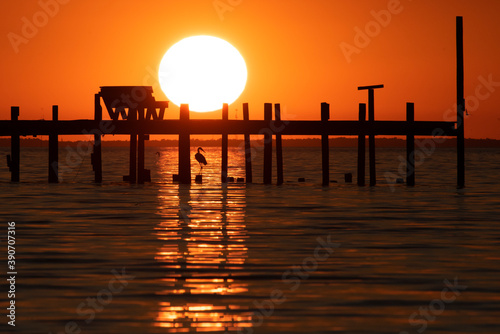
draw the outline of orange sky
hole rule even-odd
[[[321,102],[330,102],[332,119],[357,119],[357,104],[366,101],[366,92],[357,92],[358,85],[385,84],[385,88],[376,92],[376,120],[404,120],[406,102],[415,102],[416,120],[452,120],[448,111],[456,102],[455,16],[464,16],[466,92],[469,115],[466,121],[466,137],[500,139],[500,52],[498,14],[500,10],[500,0],[364,0],[333,0],[313,1],[295,0],[263,1],[251,0],[154,0],[142,1],[120,0],[23,0],[19,1],[2,1],[0,15],[2,63],[0,119],[10,119],[10,105],[20,105],[22,119],[50,119],[52,104],[59,104],[60,119],[93,118],[93,95],[103,85],[153,85],[157,100],[167,99],[158,87],[156,74],[159,63],[169,47],[185,37],[204,34],[223,38],[235,46],[245,58],[248,69],[248,84],[240,98],[230,106],[230,118],[241,117],[241,102],[250,102],[250,118],[262,118],[264,102],[281,103],[287,119],[319,119]],[[373,13],[390,13],[390,22],[376,23]],[[356,40],[356,26],[363,32],[369,27],[369,41]],[[340,46],[357,48],[356,52],[346,57]],[[171,104],[168,117],[178,117],[178,108]],[[208,118],[220,117],[220,111],[199,115]],[[36,32],[25,28],[26,22],[37,23]]]

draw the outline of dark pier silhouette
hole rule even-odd
[[[375,164],[376,166],[375,149],[375,134],[369,134],[369,166],[370,182],[370,186],[376,186],[376,171]],[[374,96],[374,90],[377,89],[384,88],[384,85],[375,85],[371,86],[366,86],[358,87],[358,90],[368,90],[368,120],[372,125],[375,121],[375,117]]]
[[[414,103],[406,103],[406,121],[375,121],[374,90],[385,87],[383,85],[361,86],[358,90],[368,90],[368,116],[366,103],[359,104],[358,120],[348,121],[330,120],[330,107],[328,103],[321,103],[320,121],[282,120],[280,104],[274,104],[275,117],[273,121],[273,104],[264,103],[264,120],[250,120],[248,103],[243,104],[243,120],[229,120],[228,115],[228,104],[222,105],[222,119],[190,120],[189,106],[184,104],[180,106],[179,120],[165,120],[164,115],[169,101],[156,101],[151,86],[128,86],[104,87],[95,95],[94,120],[58,120],[58,106],[53,106],[51,121],[41,120],[19,120],[19,106],[11,107],[11,121],[0,120],[0,136],[11,136],[11,154],[6,158],[13,182],[20,182],[20,136],[49,135],[49,162],[48,181],[52,183],[58,182],[58,135],[69,135],[94,134],[94,143],[91,161],[95,175],[95,182],[99,183],[103,181],[101,139],[104,134],[130,135],[129,175],[124,176],[125,181],[142,184],[151,181],[150,171],[144,167],[144,146],[150,135],[179,135],[178,175],[174,175],[174,180],[188,185],[192,180],[191,174],[190,135],[222,135],[221,182],[228,182],[228,135],[244,135],[246,179],[247,184],[253,182],[250,143],[250,135],[264,135],[263,183],[272,184],[272,160],[273,156],[272,137],[276,137],[277,183],[281,185],[284,181],[282,135],[321,135],[322,149],[322,184],[329,185],[330,158],[328,136],[358,136],[358,154],[357,185],[365,186],[365,137],[368,136],[370,186],[376,186],[375,136],[385,135],[396,136],[406,136],[407,146],[407,186],[415,186],[414,136],[440,136],[457,138],[457,188],[465,187],[464,111],[463,19],[457,16],[457,122],[435,121],[414,121]],[[104,121],[102,103],[104,103],[110,119]],[[346,181],[352,178],[346,174]]]

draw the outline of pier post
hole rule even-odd
[[[222,148],[221,169],[221,180],[222,184],[227,182],[228,168],[228,134],[223,132],[222,137]],[[228,118],[228,104],[224,102],[222,110],[222,120],[227,122]],[[225,125],[224,128],[228,128]]]
[[[330,107],[328,103],[321,103],[321,121],[325,123],[325,127],[323,130],[323,134],[321,135],[322,149],[322,186],[328,186],[329,184],[329,137],[326,131],[326,123],[330,118]]]
[[[92,157],[92,163],[94,174],[94,183],[102,183],[102,146],[101,133],[94,133],[94,141]],[[102,107],[100,101],[100,94],[95,94],[94,102],[95,114],[94,118],[96,123],[102,121]]]
[[[185,184],[190,184],[191,182],[190,150],[190,134],[186,130],[187,124],[188,126],[190,116],[189,113],[189,104],[181,104],[180,109],[181,132],[179,135],[178,158],[178,168],[179,182]]]
[[[249,133],[244,135],[245,156],[245,160],[246,182],[248,183],[252,183],[253,179],[252,178],[252,163],[251,148],[250,137]],[[244,121],[248,121],[249,119],[249,110],[248,103],[243,103],[243,117]]]
[[[20,140],[19,133],[15,133],[17,134],[11,136],[11,155],[10,164],[9,168],[11,172],[11,182],[20,182]],[[11,109],[11,121],[13,121],[13,128],[17,128],[16,122],[18,121],[19,113],[19,107],[14,105]]]
[[[368,90],[368,120],[370,127],[370,132],[368,136],[369,140],[369,166],[370,182],[370,186],[376,186],[376,169],[375,146],[375,138],[374,127],[375,123],[374,110],[374,89],[384,88],[384,85],[373,85],[371,86],[364,86],[358,87],[358,90]]]
[[[464,113],[465,109],[464,88],[464,61],[463,38],[463,17],[456,17],[456,37],[457,59],[457,188],[461,189],[465,187],[465,149],[464,126]]]
[[[282,135],[277,133],[276,132],[275,138],[276,136],[276,150],[277,172],[277,185],[282,185],[284,181],[283,172],[283,162],[282,139]],[[281,113],[280,104],[275,104],[275,121],[274,126],[277,130],[278,129],[282,126],[281,117]]]
[[[144,134],[142,129],[140,129],[137,136],[138,140],[137,145],[137,180],[138,184],[144,184],[146,175],[145,174],[145,139],[146,135]],[[137,111],[139,120],[144,120],[145,112],[144,108],[139,108]]]
[[[137,176],[138,174],[137,180],[138,184],[144,184],[146,180],[145,169],[145,139],[146,135],[144,134],[138,134],[137,147],[137,160],[138,164],[137,171]]]
[[[128,181],[132,184],[135,184],[137,180],[137,133],[135,129],[135,122],[137,119],[137,110],[133,108],[129,108],[128,122],[132,122],[130,139],[129,166],[129,177]]]
[[[358,150],[357,173],[357,182],[358,186],[365,186],[365,161],[366,157],[365,148],[366,144],[364,130],[366,118],[366,104],[360,103],[359,106],[359,115],[360,133],[358,136]]]
[[[264,184],[272,184],[272,133],[270,128],[267,128],[264,134],[264,163],[263,180]],[[265,103],[264,108],[264,119],[270,127],[272,120],[272,103]]]
[[[48,178],[48,183],[58,183],[58,133],[50,133],[49,136],[49,155]],[[52,109],[52,121],[57,123],[58,119],[58,106],[53,104]]]
[[[372,132],[369,136],[369,166],[370,182],[370,186],[376,186],[376,168],[375,145],[375,136]],[[374,90],[369,88],[368,94],[369,92],[368,105],[368,118],[372,129],[375,122],[374,113]]]
[[[415,154],[414,131],[414,103],[407,103],[406,118],[407,118],[408,126],[406,140],[407,153],[406,164],[406,172],[407,186],[415,186]]]

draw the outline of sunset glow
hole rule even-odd
[[[60,119],[83,119],[93,117],[93,99],[88,97],[98,92],[100,86],[118,86],[139,85],[152,86],[156,100],[172,100],[169,112],[177,113],[176,101],[162,92],[158,76],[159,65],[169,48],[189,36],[215,36],[231,43],[243,56],[248,72],[248,79],[243,92],[230,107],[230,115],[234,117],[236,108],[241,114],[242,103],[249,102],[251,119],[261,119],[265,102],[280,103],[287,106],[286,112],[295,119],[319,119],[319,103],[328,102],[333,108],[332,120],[356,120],[358,104],[366,102],[366,94],[356,91],[360,85],[384,84],[385,88],[377,94],[376,120],[404,120],[406,102],[415,102],[416,120],[453,120],[453,108],[456,101],[455,16],[464,16],[465,90],[468,114],[465,130],[466,138],[500,138],[498,109],[500,73],[497,64],[500,54],[500,46],[495,42],[500,31],[496,18],[500,3],[494,0],[475,2],[445,0],[441,1],[390,1],[384,0],[341,2],[334,1],[296,2],[276,1],[263,4],[247,1],[153,1],[147,4],[126,0],[118,7],[112,2],[102,2],[96,7],[77,2],[62,1],[47,15],[37,1],[4,2],[1,46],[4,51],[1,67],[4,79],[0,86],[6,95],[1,104],[2,119],[10,119],[9,106],[20,105],[22,119],[49,119],[51,105],[58,104],[61,110]],[[216,117],[207,113],[192,117]]]
[[[499,329],[500,301],[498,263],[500,251],[500,42],[500,0],[325,0],[309,1],[179,0],[119,1],[23,0],[0,2],[2,63],[0,115],[0,211],[3,215],[3,262],[2,332],[29,333],[156,334],[179,333],[233,334],[428,333],[490,334]]]
[[[223,103],[231,103],[235,101],[245,88],[247,73],[245,61],[239,52],[230,44],[222,39],[210,36],[193,36],[182,40],[170,48],[161,61],[159,72],[159,81],[162,89],[170,100],[178,106],[182,104],[189,104],[191,111],[206,112],[221,109]]]

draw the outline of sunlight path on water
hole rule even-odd
[[[0,181],[1,216],[3,221],[16,221],[16,245],[18,270],[16,332],[35,334],[74,332],[103,334],[132,333],[158,334],[175,332],[242,333],[417,333],[426,326],[426,332],[496,334],[500,306],[499,279],[500,201],[496,179],[500,162],[500,152],[492,150],[474,150],[468,154],[467,189],[457,191],[454,187],[455,154],[451,149],[431,157],[417,171],[417,187],[381,184],[374,188],[345,184],[341,176],[355,168],[355,150],[333,149],[332,180],[338,181],[327,188],[321,187],[320,164],[313,149],[288,149],[285,158],[285,182],[283,186],[236,183],[220,185],[220,149],[205,148],[208,165],[203,168],[203,184],[179,185],[171,182],[177,163],[175,150],[162,149],[159,158],[154,149],[147,151],[147,165],[155,182],[144,185],[130,185],[120,180],[126,173],[127,150],[111,149],[107,152],[103,185],[92,184],[86,164],[74,180],[56,184],[45,184],[46,170],[24,165],[25,181],[18,184]],[[399,150],[381,149],[379,153],[381,176],[386,170],[397,174]],[[229,158],[231,176],[244,177],[241,151],[231,150]],[[257,183],[261,169],[261,160],[258,154],[253,162]],[[25,150],[26,154],[42,161],[45,151]],[[192,164],[192,175],[199,173],[199,166]],[[297,177],[306,177],[306,183],[296,183]],[[456,290],[442,296],[444,288]],[[7,307],[4,295],[0,306]],[[0,261],[7,260],[2,252]]]

